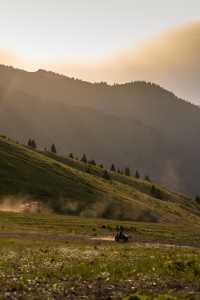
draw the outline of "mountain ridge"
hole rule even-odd
[[[2,133],[15,139],[26,143],[29,138],[34,138],[43,148],[55,142],[61,155],[73,152],[79,155],[85,153],[90,157],[101,161],[108,166],[113,162],[121,168],[123,163],[133,170],[139,169],[142,173],[146,172],[157,181],[178,191],[195,194],[200,193],[197,179],[200,175],[197,164],[200,145],[198,139],[200,132],[200,111],[198,107],[177,97],[172,93],[152,83],[139,82],[120,85],[108,85],[104,83],[90,83],[45,71],[31,73],[16,70],[11,67],[0,66],[0,124]]]
[[[145,88],[153,87],[163,91],[168,95],[174,98],[175,99],[198,108],[200,106],[185,99],[178,96],[172,91],[162,86],[151,81],[139,80],[135,80],[129,81],[122,83],[110,83],[102,81],[96,81],[94,82],[81,79],[82,78],[71,77],[64,74],[55,72],[53,71],[42,69],[38,69],[35,71],[30,71],[8,65],[0,64],[0,71],[4,71],[6,70],[12,72],[19,72],[23,74],[34,75],[40,74],[50,78],[51,77],[58,80],[60,79],[64,80],[68,80],[72,82],[78,82],[82,84],[83,84],[83,86],[89,85],[94,87],[101,87],[103,86],[108,88],[124,88],[129,87],[133,88],[137,86],[141,86],[142,85],[147,87]]]

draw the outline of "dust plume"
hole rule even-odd
[[[163,168],[163,172],[160,179],[161,182],[168,182],[170,186],[173,190],[179,191],[183,190],[183,186],[182,186],[180,178],[180,174],[178,174],[178,167],[175,162],[171,161],[167,161],[164,166]]]
[[[0,199],[0,211],[9,212],[22,212],[33,213],[44,212],[48,212],[48,209],[38,201],[32,199],[27,197],[19,197],[19,198],[11,196],[7,196]]]

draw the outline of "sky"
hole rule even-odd
[[[0,0],[0,63],[10,65],[30,71],[35,71],[42,68],[78,78],[91,81],[122,82],[140,80],[153,81],[173,91],[178,95],[200,105],[200,89],[199,85],[200,63],[200,0],[72,0]]]
[[[124,0],[16,0],[0,0],[0,48],[9,51],[9,55],[17,56],[35,63],[47,62],[50,60],[58,60],[65,59],[90,63],[91,61],[95,61],[122,49],[136,46],[140,41],[153,36],[174,26],[196,20],[200,18],[200,0]]]

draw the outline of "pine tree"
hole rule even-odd
[[[91,160],[90,162],[89,160],[89,164],[96,166],[96,164],[95,160]]]
[[[111,178],[107,170],[105,170],[103,174],[103,178],[107,180],[110,180]]]
[[[87,163],[87,158],[85,154],[84,153],[81,159],[82,162]]]
[[[150,182],[151,181],[149,176],[145,176],[145,180]]]
[[[87,173],[91,174],[92,173],[90,167],[87,167],[86,170]]]
[[[74,159],[73,153],[70,153],[69,156],[71,159]]]
[[[127,167],[125,169],[125,174],[126,176],[130,176],[131,174],[130,173],[130,169],[131,168]]]
[[[140,177],[140,175],[138,171],[136,169],[135,178],[139,179]]]
[[[51,152],[56,154],[57,152],[55,144],[52,144],[51,148]]]
[[[29,139],[27,145],[30,147],[32,147],[32,141],[33,140]]]
[[[151,193],[154,197],[155,196],[156,190],[156,188],[153,184],[151,187]]]
[[[162,194],[160,190],[161,189],[159,189],[153,185],[152,184],[151,190],[151,194],[156,198],[161,200],[162,198]]]
[[[116,169],[114,164],[112,164],[110,169],[112,172],[116,172]]]
[[[198,194],[197,196],[196,194],[195,201],[200,204],[200,196]]]
[[[161,190],[157,188],[156,191],[156,195],[155,196],[156,198],[161,200],[162,199],[162,195]]]
[[[37,147],[37,145],[34,139],[33,139],[31,143],[33,149],[36,149]]]

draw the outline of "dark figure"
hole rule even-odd
[[[125,233],[122,227],[121,227],[117,233],[116,233],[115,237],[115,241],[117,242],[124,241],[122,242],[127,242],[128,240],[128,234]]]

